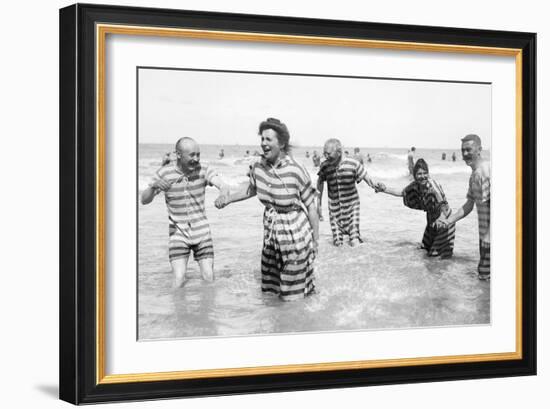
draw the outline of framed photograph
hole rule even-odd
[[[526,33],[143,8],[77,5],[60,9],[60,398],[73,404],[328,388],[536,374],[536,185],[535,124],[536,34]]]

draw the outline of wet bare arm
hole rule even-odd
[[[141,203],[144,205],[151,203],[155,196],[161,191],[165,191],[169,189],[171,185],[170,183],[163,179],[157,180],[146,189],[142,192],[141,199]]]
[[[467,216],[473,209],[474,205],[474,201],[468,199],[461,208],[460,208],[455,212],[451,214],[448,218],[444,220],[446,224],[453,224]]]
[[[238,186],[234,192],[230,192],[229,188],[226,195],[221,195],[217,198],[215,202],[215,206],[219,209],[223,208],[231,203],[237,202],[248,199],[256,195],[256,189],[247,182]]]
[[[216,175],[211,180],[212,185],[214,185],[220,192],[220,196],[225,196],[229,195],[230,191],[229,186],[225,184],[220,176]]]
[[[314,201],[307,207],[308,213],[308,218],[313,231],[313,235],[314,247],[315,251],[317,252],[319,237],[319,215],[318,215],[316,206]]]
[[[317,202],[317,210],[318,218],[322,220],[323,216],[322,215],[322,199],[324,187],[324,181],[319,178],[318,177],[317,184],[317,189],[318,193]]]
[[[403,190],[401,190],[385,186],[384,185],[384,189],[379,191],[380,192],[388,194],[394,196],[398,197],[402,197],[403,195]]]
[[[363,179],[370,187],[374,189],[376,184],[373,181],[371,177],[367,174],[363,177]]]

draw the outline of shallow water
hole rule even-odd
[[[486,324],[490,323],[490,283],[478,281],[476,273],[478,257],[477,216],[473,213],[457,225],[454,257],[448,261],[429,257],[419,247],[425,223],[425,213],[405,208],[400,198],[375,193],[363,182],[359,187],[361,199],[361,231],[365,243],[358,247],[335,248],[332,243],[325,197],[323,212],[326,220],[320,223],[320,237],[319,255],[316,261],[316,294],[301,301],[285,302],[260,292],[260,258],[262,242],[262,207],[256,198],[233,204],[222,210],[215,209],[213,202],[217,196],[216,188],[207,188],[206,207],[214,242],[216,280],[210,283],[202,280],[196,262],[189,260],[188,281],[183,289],[171,290],[172,276],[168,259],[168,225],[164,198],[159,196],[148,206],[139,205],[138,338],[144,339],[355,330]],[[416,157],[424,157],[430,165],[432,177],[442,185],[451,207],[456,208],[464,203],[470,169],[461,162],[441,161],[441,150],[419,151]],[[368,167],[370,175],[394,187],[404,187],[409,181],[406,168],[406,150],[384,150],[363,148],[362,153],[369,152],[374,160]],[[207,146],[202,148],[202,161],[216,167],[231,184],[246,180],[247,159],[243,160],[241,155],[248,148],[252,152],[259,147],[225,146],[226,157],[222,161],[216,160],[219,147]],[[139,170],[139,184],[142,189],[158,165],[160,158],[171,147],[163,145],[140,145]],[[310,160],[305,158],[305,150],[312,152],[313,148],[295,149],[294,155],[314,175]]]

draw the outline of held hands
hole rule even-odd
[[[448,226],[448,224],[443,220],[437,220],[434,222],[434,226],[433,226],[438,232],[447,228]]]
[[[384,183],[380,182],[377,182],[374,186],[375,193],[384,192],[386,191],[386,187]]]
[[[433,224],[433,227],[439,232],[448,228],[451,224],[449,220],[445,216],[441,215]]]
[[[171,187],[171,183],[170,183],[164,179],[160,178],[162,179],[155,180],[151,185],[151,188],[162,191],[166,192]]]
[[[214,204],[217,209],[221,209],[225,207],[230,203],[231,203],[230,198],[230,190],[228,186],[226,185],[222,185],[220,189],[218,198],[215,200]]]
[[[222,209],[228,205],[229,204],[229,200],[228,195],[221,193],[220,194],[214,203],[216,208],[218,209]]]

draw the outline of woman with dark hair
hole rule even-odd
[[[451,210],[446,200],[443,190],[439,184],[430,177],[428,165],[423,158],[417,160],[413,168],[413,173],[414,181],[407,186],[402,190],[394,189],[380,184],[377,189],[378,192],[383,192],[394,196],[403,197],[403,202],[405,206],[414,209],[422,210],[426,212],[427,222],[422,241],[422,248],[427,250],[429,256],[440,256],[443,258],[450,258],[453,252],[455,233],[455,225],[453,224],[441,229],[436,229],[436,221],[440,218],[444,220],[451,214]]]
[[[231,203],[247,199],[256,195],[265,207],[263,219],[264,237],[261,268],[262,278],[261,291],[278,294],[284,301],[302,298],[314,292],[314,261],[317,251],[319,234],[318,223],[318,216],[315,204],[315,192],[308,172],[290,156],[289,132],[285,124],[274,118],[269,118],[259,124],[259,134],[261,138],[262,160],[252,165],[249,174],[249,182],[241,190],[218,198],[214,204],[220,209]]]

